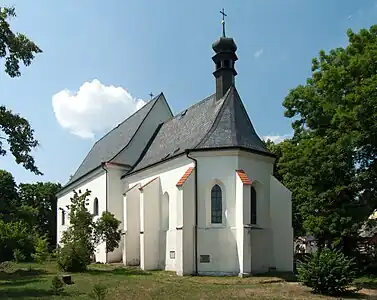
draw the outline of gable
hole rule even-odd
[[[100,167],[102,162],[107,162],[113,159],[121,152],[122,152],[138,133],[140,127],[146,119],[155,105],[159,101],[165,101],[162,94],[161,94],[150,101],[132,115],[109,132],[95,143],[77,170],[69,181],[65,186],[66,187],[97,168]],[[126,165],[129,164],[131,169],[131,167],[136,161],[127,161],[127,159],[123,159],[122,163]],[[124,153],[122,153],[123,158],[128,156]],[[150,136],[145,138],[148,142]]]

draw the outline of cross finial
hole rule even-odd
[[[224,7],[220,12],[222,15],[222,23],[221,21],[222,25],[223,37],[225,37],[225,17],[228,15],[226,14],[225,13]]]
[[[152,92],[150,93],[149,94],[150,98],[153,99],[153,95],[154,96]]]

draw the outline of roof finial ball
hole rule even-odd
[[[232,52],[236,53],[237,47],[233,39],[234,38],[226,37],[225,26],[225,17],[227,17],[227,15],[225,12],[224,8],[219,12],[222,16],[222,22],[221,20],[222,28],[222,35],[212,46],[213,50],[217,53],[222,52]]]
[[[225,34],[225,18],[227,15],[225,13],[224,7],[220,12],[222,15],[222,19],[221,23],[222,25],[223,37],[227,36]]]

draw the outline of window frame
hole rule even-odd
[[[93,201],[93,216],[98,216],[99,214],[99,201],[97,197],[95,197]]]
[[[210,194],[210,223],[212,226],[216,226],[223,225],[224,221],[224,217],[223,196],[223,191],[221,187],[218,183],[216,183],[211,187]],[[220,213],[220,222],[214,222],[214,217],[219,218],[219,211]],[[216,205],[219,206],[214,210],[214,201],[216,201]],[[214,212],[217,214],[214,216]],[[215,191],[213,190],[216,189]]]
[[[257,207],[258,205],[257,196],[257,192],[254,186],[252,184],[250,187],[250,225],[257,225],[258,219],[258,211]]]
[[[64,226],[65,226],[65,223],[66,219],[65,221],[66,214],[64,210],[62,208],[61,210],[61,225]]]

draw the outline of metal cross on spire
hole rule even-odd
[[[221,21],[222,25],[223,37],[227,36],[225,34],[225,17],[228,15],[226,14],[225,13],[224,7],[220,12],[222,15],[222,23]]]

